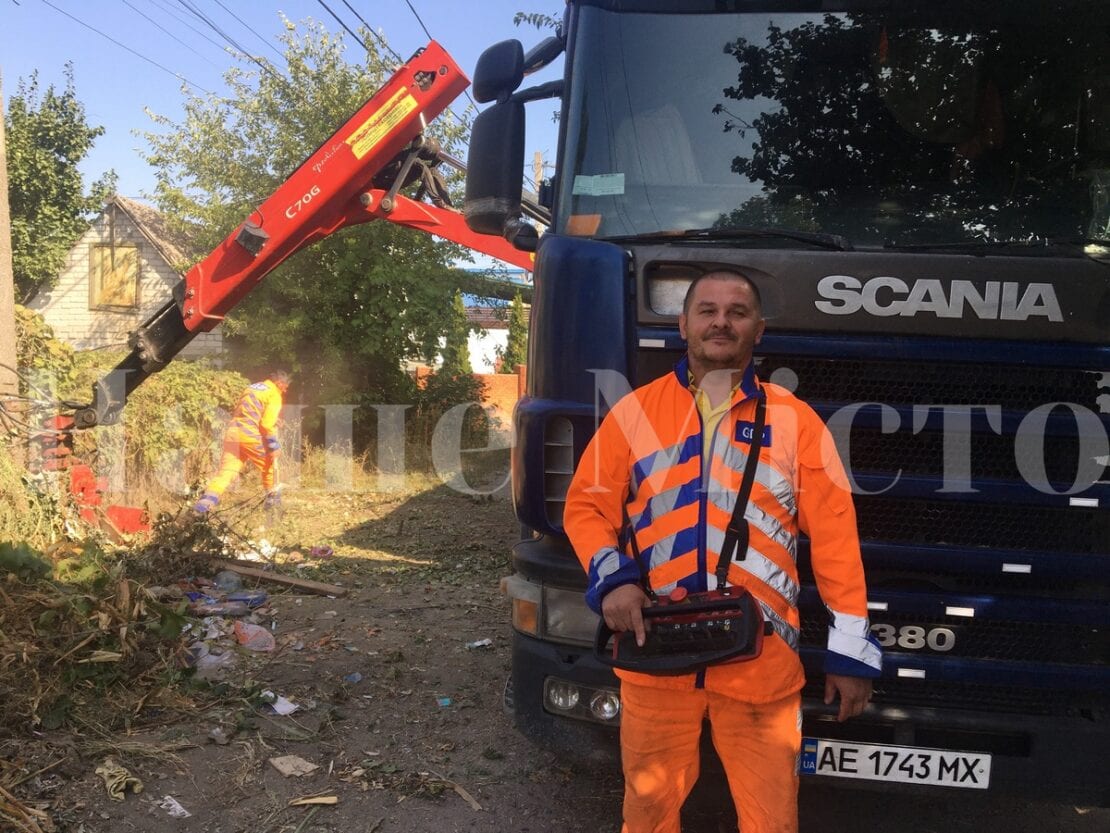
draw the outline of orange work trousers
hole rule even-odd
[[[801,739],[801,708],[800,693],[766,704],[749,704],[704,689],[678,690],[647,687],[622,681],[621,751],[625,783],[622,833],[680,833],[680,810],[699,775],[699,743],[704,718],[710,722],[712,740],[726,773],[742,833],[798,833],[798,761]]]
[[[244,465],[249,463],[260,471],[263,488],[269,493],[274,487],[277,476],[277,468],[276,455],[266,453],[260,441],[241,438],[237,432],[231,431],[225,436],[221,461],[219,470],[205,489],[205,494],[211,494],[219,497],[239,475]]]

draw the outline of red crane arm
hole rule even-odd
[[[369,100],[206,257],[188,271],[169,302],[129,336],[130,354],[95,385],[93,403],[75,412],[75,424],[80,429],[114,421],[134,388],[178,354],[198,333],[213,329],[265,276],[291,255],[346,226],[382,219],[431,233],[531,271],[533,255],[517,250],[503,238],[470,232],[459,211],[423,203],[396,193],[420,155],[431,149],[423,137],[424,128],[468,86],[468,79],[442,47],[433,41],[414,55]],[[398,166],[399,172],[388,192],[376,186],[375,179],[385,178],[406,150],[408,158]]]
[[[405,64],[351,118],[328,139],[233,232],[203,260],[186,273],[182,313],[185,327],[192,332],[212,329],[264,276],[297,251],[351,223],[351,217],[364,212],[358,196],[369,187],[371,180],[468,86],[468,80],[444,49],[433,41]]]

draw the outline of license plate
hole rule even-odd
[[[804,775],[821,775],[837,777],[977,789],[987,789],[989,782],[992,755],[984,753],[858,743],[807,737],[802,742],[800,773]]]

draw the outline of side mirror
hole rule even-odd
[[[522,212],[522,171],[524,167],[525,125],[524,103],[508,100],[489,107],[475,118],[471,132],[463,213],[468,227],[474,232],[500,236],[512,233],[514,221],[519,220]]]
[[[524,54],[522,44],[517,40],[506,40],[487,48],[480,56],[475,69],[472,90],[476,102],[504,101],[520,86],[524,73]]]

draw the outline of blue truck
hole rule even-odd
[[[1096,0],[1021,3],[894,0],[571,0],[553,35],[527,52],[512,40],[487,49],[475,72],[474,93],[486,106],[473,125],[464,210],[472,230],[503,235],[535,259],[527,396],[517,405],[512,466],[514,507],[523,531],[504,587],[512,602],[513,658],[505,695],[520,729],[543,745],[580,758],[612,758],[621,709],[616,679],[591,653],[596,618],[583,603],[584,576],[562,530],[562,505],[574,467],[601,416],[620,394],[667,371],[685,351],[676,322],[691,277],[713,266],[737,269],[759,283],[769,327],[755,358],[760,376],[793,389],[827,420],[851,476],[868,581],[871,630],[886,652],[872,707],[844,725],[820,702],[825,615],[802,546],[798,554],[806,670],[803,773],[840,784],[894,789],[1020,791],[1030,798],[1110,805],[1110,782],[1101,763],[1110,744],[1110,346],[1110,17]],[[539,191],[552,223],[542,236],[520,216],[527,101],[558,98],[559,140],[556,173]],[[524,75],[563,57],[562,80],[521,88]]]

